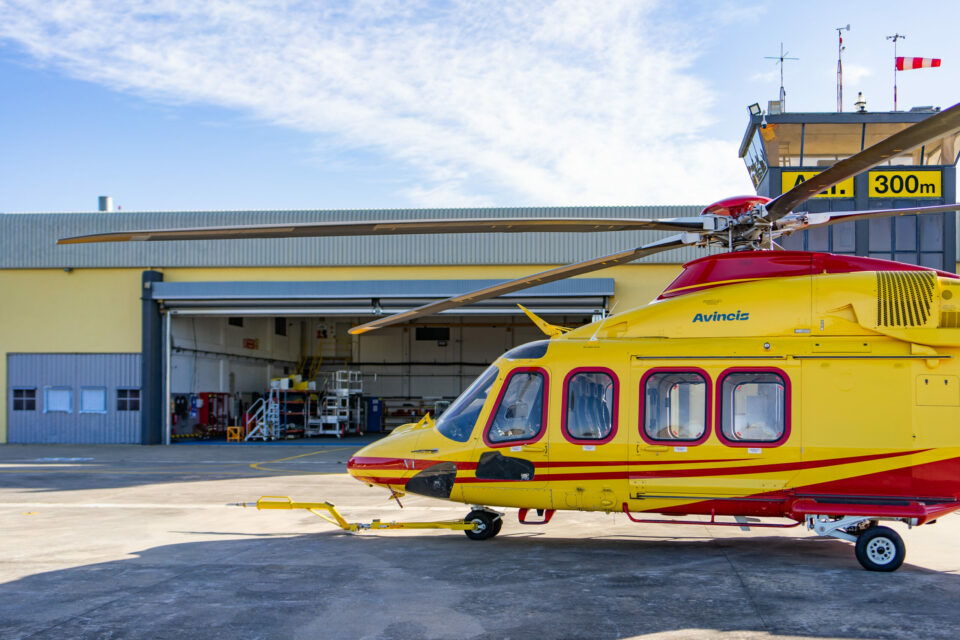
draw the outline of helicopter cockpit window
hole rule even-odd
[[[487,398],[489,391],[499,372],[496,366],[491,366],[468,387],[441,415],[436,422],[436,428],[444,436],[458,442],[465,442],[470,438],[477,420]]]
[[[645,401],[643,409],[644,419],[644,434],[651,440],[678,441],[696,442],[706,434],[708,386],[705,376],[696,372],[683,372],[671,371],[653,373],[647,377],[644,386]]]
[[[576,373],[568,378],[566,388],[565,418],[564,427],[567,435],[574,440],[605,440],[612,434],[616,410],[616,388],[613,376],[602,371],[585,371]]]
[[[723,437],[732,443],[743,442],[776,442],[784,436],[786,423],[785,388],[785,381],[779,374],[771,372],[734,372],[725,376],[722,381],[721,409],[722,413],[721,427]]]
[[[529,371],[517,370],[510,376],[493,419],[490,424],[487,436],[489,442],[496,443],[531,440],[539,435],[544,425],[544,375],[538,371]]]

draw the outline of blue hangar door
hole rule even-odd
[[[12,353],[7,356],[8,387],[7,392],[8,443],[136,444],[141,442],[140,415],[141,354],[137,353],[106,354]]]

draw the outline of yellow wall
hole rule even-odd
[[[6,354],[11,353],[120,353],[139,352],[141,348],[140,290],[142,269],[76,269],[69,273],[59,269],[40,270],[0,270],[0,291],[4,295],[0,308],[0,405],[0,443],[7,442],[7,377]],[[419,279],[510,279],[544,270],[549,266],[459,266],[447,267],[213,268],[179,268],[161,269],[165,281],[402,280]],[[611,277],[616,279],[614,304],[618,313],[650,302],[680,272],[680,265],[625,265],[611,268],[586,277]]]
[[[69,273],[60,269],[52,270],[0,270],[0,288],[3,298],[0,308],[0,383],[3,393],[0,403],[0,442],[7,442],[7,354],[21,352],[104,352],[139,352],[141,348],[141,322],[139,297],[141,269],[75,270]]]

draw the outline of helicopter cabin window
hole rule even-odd
[[[496,366],[491,366],[480,376],[440,415],[436,422],[436,429],[443,435],[452,440],[459,442],[465,442],[470,438],[477,420],[499,371]]]
[[[618,395],[615,375],[607,370],[574,370],[568,376],[565,384],[566,394],[564,401],[564,419],[563,432],[565,437],[573,442],[590,441],[590,443],[605,442],[611,439],[615,433]]]
[[[497,407],[488,427],[487,438],[489,444],[522,442],[535,440],[541,435],[545,422],[545,385],[546,377],[540,369],[515,369],[509,376],[501,393]]]
[[[707,437],[707,423],[709,396],[708,380],[705,374],[693,371],[677,371],[672,370],[651,372],[646,375],[642,386],[644,394],[643,413],[643,435],[645,440],[696,443],[702,442]]]
[[[737,371],[728,373],[721,378],[720,391],[721,437],[729,444],[736,445],[750,443],[778,443],[787,435],[788,389],[785,378],[778,373],[768,371],[760,372]]]

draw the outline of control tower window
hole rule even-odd
[[[760,128],[755,133],[747,151],[743,158],[747,169],[754,186],[757,187],[763,179],[767,172],[768,166],[760,134]]]

